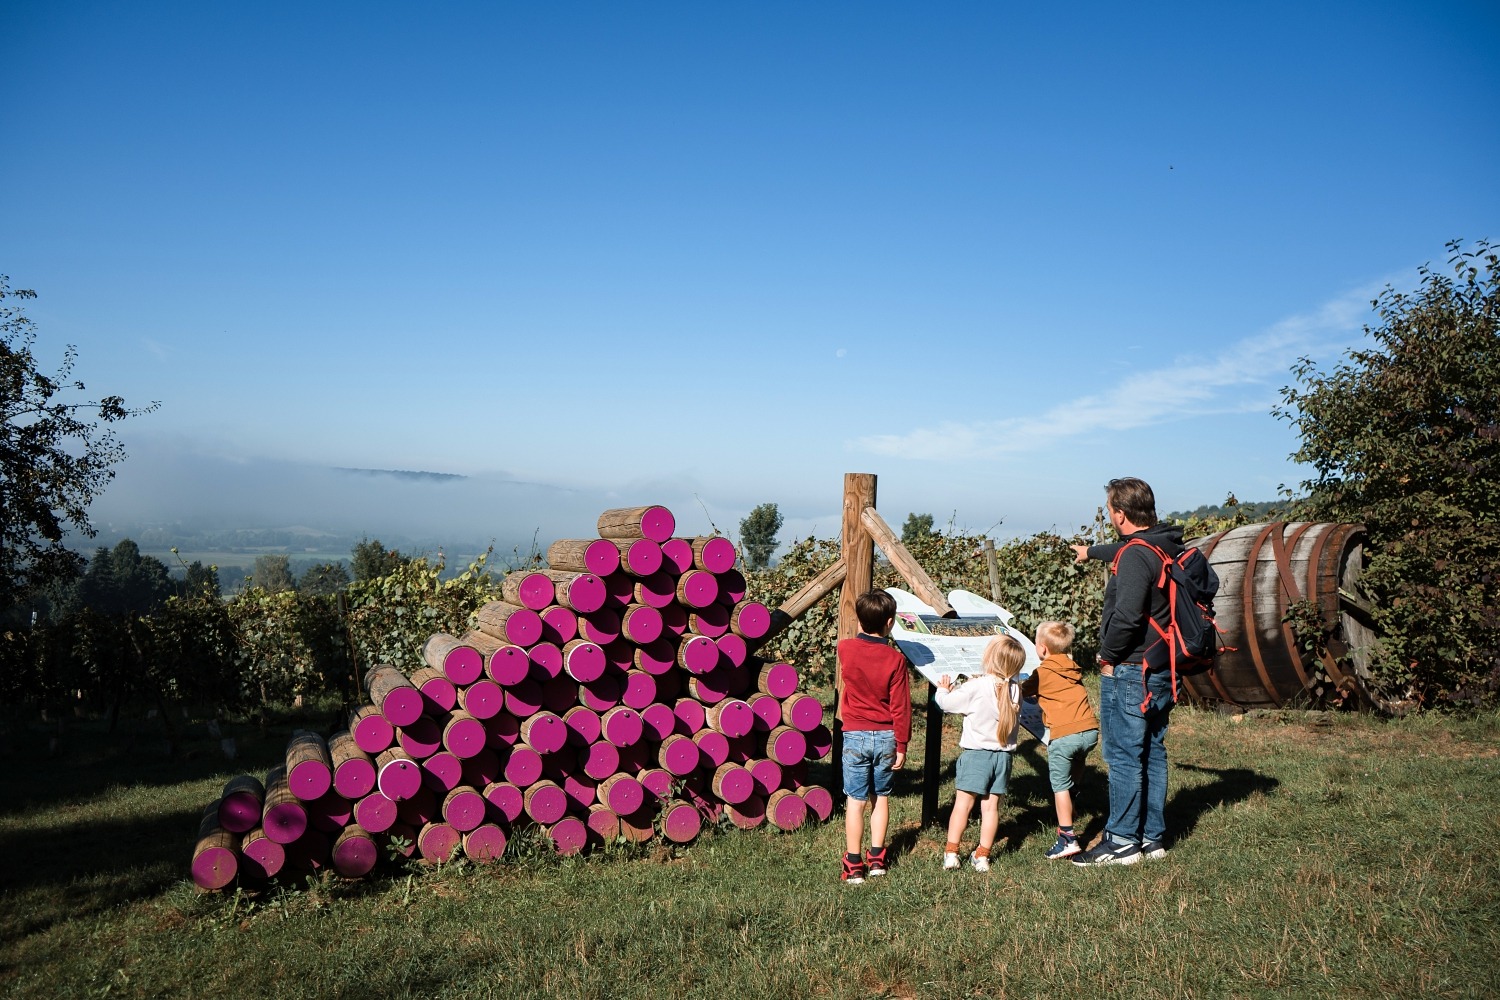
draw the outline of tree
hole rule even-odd
[[[204,598],[219,599],[222,593],[217,567],[211,565],[206,567],[198,559],[187,566],[181,589],[184,596],[191,598]]]
[[[933,534],[934,516],[929,513],[922,514],[910,513],[903,526],[901,538],[904,545],[911,546],[924,538]]]
[[[398,550],[386,550],[379,540],[364,538],[352,548],[352,567],[354,580],[366,580],[377,579],[394,573],[404,565],[406,558]]]
[[[762,503],[754,508],[740,523],[741,548],[747,568],[753,571],[762,570],[769,565],[770,558],[778,544],[777,534],[784,522],[776,503]]]
[[[36,336],[34,324],[12,300],[35,299],[34,291],[9,288],[9,278],[0,274],[0,607],[12,604],[20,593],[76,573],[83,559],[62,544],[70,527],[88,538],[96,534],[88,518],[88,506],[114,476],[113,466],[125,458],[125,451],[109,425],[157,409],[159,402],[139,409],[129,409],[118,395],[73,402],[71,394],[87,392],[84,383],[73,378],[77,349],[68,344],[56,375],[43,375],[33,352]]]
[[[296,582],[290,570],[289,556],[276,554],[264,554],[256,557],[249,581],[250,585],[262,589],[269,593],[277,593],[296,589]]]
[[[342,562],[313,564],[305,571],[298,583],[298,590],[303,593],[313,595],[333,595],[343,590],[351,582],[349,573]]]
[[[1373,303],[1382,324],[1364,329],[1374,344],[1348,353],[1347,360],[1326,373],[1305,357],[1292,370],[1300,387],[1285,387],[1276,414],[1296,426],[1302,446],[1292,457],[1313,467],[1299,517],[1366,524],[1372,552],[1360,582],[1370,598],[1370,615],[1383,637],[1374,665],[1386,696],[1427,702],[1471,702],[1494,698],[1500,687],[1500,385],[1500,253],[1483,241],[1470,251],[1449,243],[1452,277],[1421,267],[1419,290],[1409,294],[1386,287]]]

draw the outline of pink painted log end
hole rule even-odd
[[[462,834],[475,829],[485,820],[487,809],[487,801],[479,791],[467,786],[458,786],[449,792],[442,802],[442,818]]]
[[[769,631],[771,620],[770,612],[767,606],[759,602],[746,600],[736,604],[731,615],[731,627],[735,633],[746,639],[752,640],[761,638]]]
[[[378,852],[375,842],[368,832],[356,825],[345,828],[333,846],[331,853],[331,863],[335,872],[346,878],[362,878],[372,870],[378,860]]]
[[[579,765],[586,775],[596,781],[602,781],[620,769],[620,754],[618,748],[606,741],[600,740],[591,744],[579,752]]]
[[[693,568],[693,550],[691,541],[685,538],[671,538],[660,543],[662,549],[664,569],[671,575],[680,577]]]
[[[585,639],[575,639],[567,643],[563,651],[564,661],[564,670],[568,676],[581,683],[597,680],[607,669],[607,659],[603,649],[597,644]]]
[[[378,791],[368,794],[354,803],[353,817],[360,827],[371,833],[382,833],[388,831],[397,821],[397,810],[395,802]]]
[[[638,811],[646,802],[646,793],[644,787],[636,778],[625,774],[615,774],[601,782],[598,789],[599,801],[618,815],[628,815]]]
[[[286,860],[285,847],[262,835],[257,837],[247,837],[241,848],[240,868],[242,874],[256,881],[264,881],[275,877],[284,867]]]
[[[566,745],[569,729],[559,716],[551,712],[541,711],[522,722],[522,738],[525,744],[541,754],[554,753]]]
[[[425,703],[422,694],[418,688],[413,686],[394,689],[384,698],[380,707],[382,715],[394,726],[401,727],[412,725],[421,718],[425,709]]]
[[[801,762],[807,754],[807,742],[805,734],[794,728],[787,726],[779,726],[767,736],[767,756],[784,766]]]
[[[673,777],[671,773],[662,768],[651,767],[641,770],[636,777],[648,794],[658,799],[667,799],[672,792]]]
[[[556,678],[562,673],[563,659],[561,647],[551,642],[539,641],[528,650],[528,655],[532,665],[531,677],[541,680]]]
[[[491,813],[509,824],[514,824],[524,813],[524,795],[520,788],[508,782],[496,782],[486,787],[483,793],[490,808]]]
[[[422,827],[416,838],[417,850],[421,858],[425,861],[438,863],[450,860],[461,843],[461,834],[449,824],[439,821],[430,821]]]
[[[267,806],[262,816],[262,827],[266,836],[275,842],[284,846],[298,840],[308,830],[309,820],[305,807],[299,803],[291,802],[279,802]]]
[[[680,777],[689,774],[698,767],[703,754],[695,743],[688,736],[673,734],[663,741],[658,752],[658,760],[662,767],[672,774]]]
[[[369,713],[359,717],[353,724],[352,733],[359,748],[372,756],[378,754],[393,745],[395,737],[395,727],[383,716],[377,713]]]
[[[772,793],[767,800],[766,812],[770,823],[778,829],[785,831],[795,830],[803,825],[806,820],[808,812],[807,802],[797,793],[783,788]]]
[[[443,729],[442,738],[443,748],[461,760],[474,757],[484,749],[488,741],[488,734],[482,722],[466,714],[452,719]]]
[[[807,733],[807,739],[809,751],[815,759],[822,760],[827,758],[832,751],[833,737],[831,729],[826,725],[820,725]]]
[[[601,718],[601,727],[604,738],[617,747],[626,747],[634,745],[643,737],[644,725],[638,712],[628,706],[620,705],[607,710]]]
[[[506,688],[525,680],[530,670],[530,662],[525,649],[517,645],[507,644],[501,646],[489,656],[486,666],[487,675],[498,684]]]
[[[677,718],[670,707],[660,702],[655,702],[641,710],[645,738],[659,744],[674,732],[676,726]]]
[[[449,680],[456,685],[470,684],[483,674],[484,660],[478,649],[468,645],[459,645],[448,652],[442,663],[442,671]]]
[[[694,734],[693,739],[707,763],[716,768],[725,763],[728,759],[730,747],[728,739],[722,733],[709,729],[703,729]]]
[[[788,698],[795,693],[799,680],[796,668],[786,663],[773,663],[762,666],[758,679],[758,686],[761,691],[778,699]]]
[[[333,789],[340,795],[349,800],[357,800],[368,794],[375,786],[377,772],[373,761],[360,757],[346,759],[339,763],[334,772],[333,779]]]
[[[512,751],[505,763],[503,773],[506,781],[521,788],[527,788],[539,780],[543,769],[543,761],[541,755],[529,746],[517,745]]]
[[[243,834],[260,825],[263,811],[263,797],[248,790],[226,794],[220,801],[218,813],[218,822],[223,829],[232,833]]]
[[[481,677],[472,682],[460,691],[460,705],[466,713],[481,721],[496,716],[504,708],[504,690],[498,683],[488,677]]]
[[[466,857],[478,863],[489,863],[500,859],[504,853],[507,843],[507,838],[503,829],[494,823],[485,823],[463,835],[462,842],[463,851]]]
[[[544,826],[556,822],[562,818],[567,811],[569,802],[567,794],[563,788],[554,782],[547,780],[542,780],[528,788],[524,794],[524,810],[531,819]]]
[[[620,553],[618,547],[609,539],[595,539],[585,547],[584,564],[590,572],[602,578],[616,572],[620,566]]]
[[[404,757],[386,762],[380,767],[377,776],[377,786],[382,794],[397,803],[411,798],[416,795],[423,781],[421,768],[416,761]]]
[[[703,635],[693,635],[685,638],[678,648],[678,663],[691,674],[704,674],[715,668],[719,661],[719,649],[713,639]]]
[[[191,878],[200,889],[210,891],[218,891],[226,887],[235,880],[238,873],[240,856],[238,852],[226,844],[214,844],[201,847],[195,851],[191,865]],[[240,839],[235,835],[234,840]]]
[[[557,854],[565,856],[577,855],[588,845],[588,828],[583,820],[575,816],[565,816],[550,824],[544,824],[546,834],[552,842]]]
[[[803,798],[811,814],[815,816],[820,821],[826,821],[833,815],[834,801],[831,791],[819,785],[811,784],[802,786],[798,791],[799,796]]]
[[[703,818],[697,808],[685,801],[675,800],[664,805],[662,812],[662,825],[665,836],[675,843],[689,843],[701,833]]]
[[[590,807],[586,822],[594,844],[614,844],[620,837],[620,817],[604,805],[597,803]]]
[[[752,794],[743,803],[726,803],[724,808],[732,823],[740,829],[752,829],[763,824],[766,819],[766,802],[761,796]]]
[[[440,751],[421,761],[419,765],[422,769],[424,782],[435,794],[444,795],[463,782],[463,762],[456,754],[446,751]]]

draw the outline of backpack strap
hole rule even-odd
[[[1174,615],[1177,583],[1170,571],[1173,560],[1163,549],[1141,538],[1131,538],[1118,550],[1111,564],[1111,575],[1117,575],[1119,561],[1125,550],[1133,546],[1144,547],[1157,556],[1161,563],[1155,584],[1157,589],[1165,591],[1169,616]],[[1146,617],[1149,626],[1156,631],[1158,638],[1156,645],[1166,645],[1168,652],[1168,663],[1170,671],[1173,701],[1177,701],[1177,651],[1169,633],[1157,622],[1148,607]],[[1143,698],[1140,708],[1143,713],[1149,705],[1152,696],[1146,686],[1146,675],[1150,668],[1147,655],[1142,656],[1142,676]]]

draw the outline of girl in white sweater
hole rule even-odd
[[[981,659],[986,673],[954,688],[948,675],[940,677],[936,702],[945,713],[965,715],[960,743],[962,751],[956,766],[956,794],[948,828],[944,859],[944,870],[960,868],[959,850],[960,842],[976,798],[980,803],[980,841],[970,860],[975,871],[989,872],[989,854],[998,831],[1000,803],[1007,791],[1013,752],[1017,746],[1020,694],[1016,678],[1026,662],[1025,647],[1008,635],[999,635],[986,646]]]

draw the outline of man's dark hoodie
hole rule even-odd
[[[1165,594],[1155,585],[1162,567],[1161,560],[1145,546],[1127,546],[1120,552],[1116,572],[1111,575],[1105,588],[1098,658],[1102,664],[1140,663],[1148,648],[1157,641],[1157,633],[1147,622],[1148,613],[1165,630],[1170,623],[1170,611]],[[1124,537],[1123,543],[1139,537],[1174,557],[1183,551],[1181,528],[1167,523],[1158,524]],[[1115,548],[1119,546],[1095,546],[1100,549]]]

